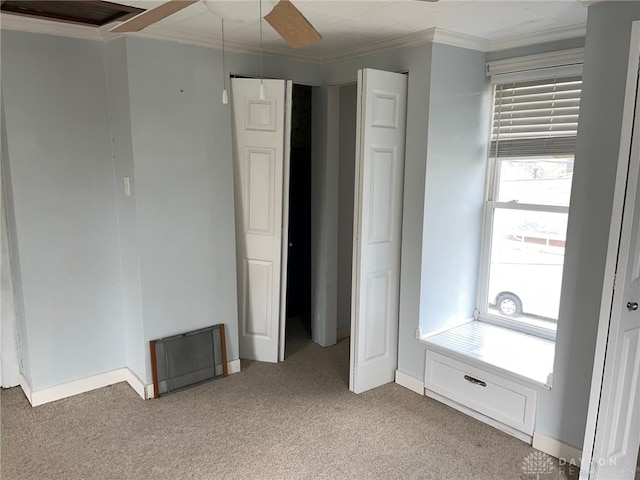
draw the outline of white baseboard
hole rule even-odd
[[[465,406],[443,396],[429,390],[425,390],[425,395],[449,406],[476,419],[510,435],[528,444],[532,444],[532,437],[522,432],[500,422],[492,418],[475,411]]]
[[[31,405],[33,406],[32,397],[32,388],[29,382],[24,376],[21,372],[19,375],[19,384],[24,394]]]
[[[559,459],[569,465],[576,465],[579,467],[581,464],[582,451],[561,441],[538,432],[539,431],[534,431],[532,446],[537,449],[554,457]]]
[[[396,383],[420,395],[425,395],[424,382],[410,375],[400,371],[396,369],[395,376],[395,383]]]
[[[345,338],[350,337],[351,331],[351,327],[349,324],[348,326],[338,327],[337,330],[337,340],[339,340]]]
[[[125,368],[121,368],[112,371],[50,387],[39,390],[33,390],[26,380],[21,385],[26,396],[33,407],[37,406],[107,386],[126,381],[128,381],[128,376],[129,369]]]
[[[126,381],[137,394],[144,400],[148,399],[147,393],[147,385],[132,371],[128,368],[124,368],[125,372]]]
[[[230,361],[227,363],[228,367],[228,374],[232,374],[239,373],[241,370],[241,363],[239,358],[235,360]]]
[[[79,394],[118,383],[125,382],[143,399],[154,398],[154,393],[153,384],[147,385],[134,373],[127,366],[119,369],[54,386],[34,391],[26,378],[21,373],[20,378],[20,385],[30,404],[34,407]],[[228,370],[229,374],[238,373],[241,369],[241,364],[239,359],[228,362]]]

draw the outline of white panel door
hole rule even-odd
[[[259,100],[260,79],[235,79],[231,80],[234,146],[234,177],[237,255],[239,333],[240,358],[269,362],[277,362],[280,333],[280,310],[281,280],[281,272],[287,270],[282,261],[283,219],[283,196],[288,195],[283,188],[285,129],[285,95],[286,85],[284,80],[264,80],[266,100]]]
[[[407,75],[365,69],[358,72],[358,111],[354,219],[354,242],[350,390],[359,393],[392,381],[397,367],[397,350],[401,235],[406,115]]]
[[[595,472],[592,478],[603,479],[630,480],[634,479],[640,443],[640,310],[638,306],[640,302],[640,191],[638,187],[640,164],[640,96],[636,95],[635,117],[628,171],[616,275],[616,283],[611,311],[611,320],[605,360],[605,366],[592,463]]]

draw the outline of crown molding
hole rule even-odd
[[[327,64],[336,63],[351,60],[360,57],[384,52],[400,48],[408,48],[423,45],[433,41],[433,32],[426,30],[402,37],[378,42],[374,42],[364,46],[345,49],[335,53],[327,55],[321,56],[321,64]]]
[[[489,44],[487,40],[434,28],[401,37],[379,42],[374,42],[365,46],[346,49],[336,53],[322,56],[305,53],[294,50],[287,50],[264,46],[262,50],[257,46],[249,45],[231,41],[225,41],[225,50],[236,53],[260,54],[262,52],[266,55],[309,63],[322,64],[327,64],[345,61],[368,55],[376,54],[401,48],[409,48],[423,45],[433,42],[481,51],[487,51]],[[186,33],[170,32],[150,27],[141,32],[133,33],[129,35],[147,38],[161,39],[211,48],[222,49],[222,44],[220,39]]]
[[[488,51],[496,51],[532,45],[582,37],[586,35],[586,25],[580,25],[564,28],[528,35],[524,35],[508,39],[490,41]]]
[[[170,41],[209,48],[222,50],[222,43],[221,39],[214,38],[200,35],[177,32],[171,32],[149,27],[143,31],[125,34],[132,37],[146,38]],[[249,45],[228,40],[225,40],[225,52],[252,54],[261,54],[309,63],[321,63],[321,57],[317,55],[313,55],[306,53],[302,53],[296,50],[286,50],[265,46],[261,49],[259,46]]]
[[[375,42],[365,46],[348,49],[343,50],[334,54],[322,56],[321,61],[322,64],[328,64],[351,60],[357,58],[368,55],[376,54],[401,48],[408,48],[420,46],[430,43],[438,43],[480,51],[487,51],[489,44],[487,40],[480,38],[456,33],[436,28],[432,28],[404,36],[379,42]]]
[[[0,26],[2,29],[22,31],[33,33],[47,34],[68,37],[91,40],[103,40],[97,28],[90,26],[59,22],[12,14],[0,13]]]
[[[579,0],[577,1],[586,7],[588,7],[594,4],[598,3],[602,3],[610,0]]]
[[[433,42],[473,50],[485,52],[489,50],[490,44],[489,40],[482,38],[454,32],[442,29],[434,28],[434,35]]]

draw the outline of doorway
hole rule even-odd
[[[312,87],[294,84],[292,95],[291,157],[289,180],[289,253],[287,270],[286,329],[286,357],[291,351],[290,341],[302,335],[308,340],[311,336],[311,195],[312,186],[311,149],[312,126],[311,121]],[[338,91],[339,115],[336,119],[335,154],[338,158],[337,213],[337,281],[336,308],[337,326],[336,337],[338,341],[350,336],[351,320],[353,237],[357,107],[357,83],[351,83],[334,87]]]
[[[289,342],[295,336],[311,337],[311,187],[312,183],[311,174],[312,132],[311,125],[312,87],[293,83],[292,96],[291,140],[289,175],[289,220],[286,307],[286,336],[285,357],[290,353]]]

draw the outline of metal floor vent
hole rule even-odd
[[[155,398],[205,382],[228,375],[227,366],[225,334],[224,324],[209,327],[165,338],[150,341],[152,372]]]

